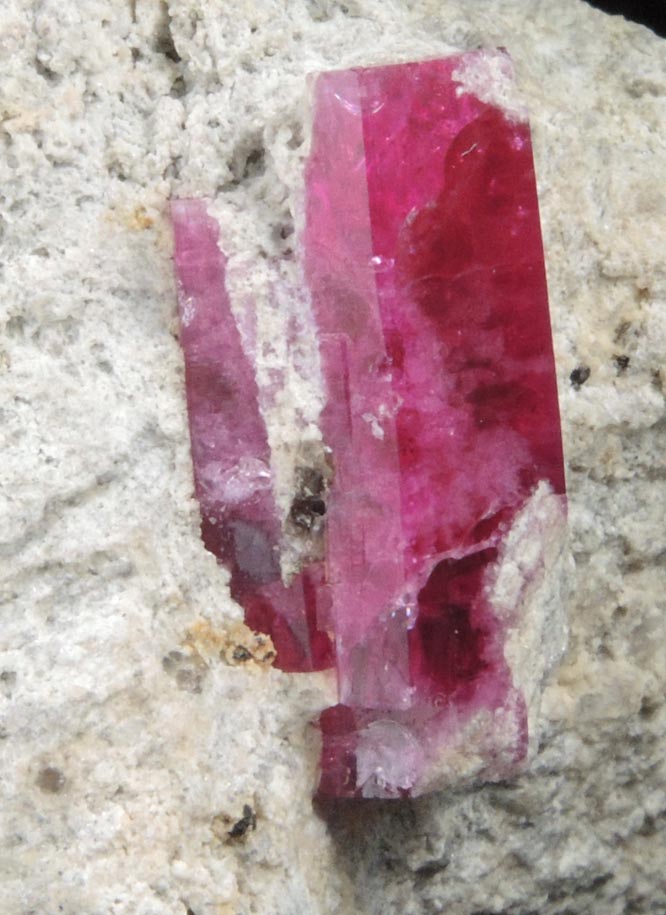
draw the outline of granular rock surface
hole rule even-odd
[[[666,571],[666,426],[663,394],[666,359],[666,44],[648,31],[593,10],[580,0],[478,0],[346,0],[187,1],[5,0],[0,11],[0,216],[2,479],[0,665],[0,875],[3,915],[330,915],[661,913],[666,909]],[[409,802],[311,806],[319,737],[308,722],[332,699],[328,674],[287,675],[271,667],[271,646],[244,627],[224,572],[202,546],[193,490],[167,206],[170,196],[210,196],[228,246],[234,296],[256,301],[257,340],[271,338],[280,319],[267,299],[265,262],[294,249],[307,144],[305,75],[317,70],[440,56],[482,46],[507,46],[530,110],[546,253],[577,572],[568,655],[544,694],[539,752],[529,772],[510,782],[459,789]],[[287,415],[295,402],[306,416],[315,394],[296,385],[268,429],[271,447],[285,464],[299,437]]]

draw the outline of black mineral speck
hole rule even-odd
[[[302,467],[297,469],[296,477],[297,485],[297,492],[292,502],[289,515],[290,520],[296,527],[308,532],[317,527],[326,512],[326,504],[323,497],[326,490],[326,482],[323,475],[319,470],[309,467]]]
[[[628,367],[630,363],[630,357],[624,354],[617,354],[613,356],[613,360],[617,369],[618,373],[623,373]]]
[[[244,837],[249,830],[256,830],[256,815],[253,810],[249,805],[245,804],[243,808],[243,817],[235,823],[229,831],[229,836],[234,839],[239,839]]]
[[[293,501],[290,510],[290,520],[298,527],[304,530],[311,530],[319,519],[324,516],[326,509],[325,503],[319,496],[304,496],[302,497],[296,497]]]
[[[64,788],[65,782],[65,776],[58,768],[49,766],[41,769],[37,777],[36,781],[39,788],[46,793],[59,793]]]
[[[590,377],[591,371],[589,367],[584,365],[582,365],[575,368],[570,375],[570,382],[575,389],[579,389]]]
[[[234,648],[232,656],[235,661],[244,662],[249,660],[253,657],[251,653],[245,646],[239,645]]]

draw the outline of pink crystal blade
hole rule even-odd
[[[286,670],[313,670],[332,665],[330,641],[326,633],[318,629],[317,620],[323,585],[322,564],[314,564],[286,586],[281,581],[279,555],[281,528],[271,485],[270,452],[265,425],[259,407],[259,394],[254,372],[244,351],[225,285],[226,260],[218,246],[219,228],[201,200],[179,200],[172,204],[181,342],[185,357],[187,398],[196,494],[201,507],[203,544],[231,571],[231,595],[244,607],[247,625],[271,635],[277,651],[276,664]]]
[[[504,632],[486,598],[486,585],[504,532],[539,481],[547,481],[556,493],[564,492],[562,448],[543,256],[529,127],[473,95],[461,93],[455,73],[461,57],[412,64],[326,73],[317,78],[312,148],[307,170],[306,269],[319,329],[329,407],[323,417],[323,433],[333,452],[336,474],[333,492],[338,505],[328,516],[327,575],[331,584],[341,706],[324,714],[321,792],[339,795],[364,793],[363,759],[374,759],[391,795],[408,792],[427,764],[434,733],[445,739],[452,708],[459,723],[481,707],[513,714],[517,743],[506,750],[515,763],[525,752],[524,706],[515,690],[503,653]]]

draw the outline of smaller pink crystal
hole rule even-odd
[[[316,624],[323,583],[322,564],[314,564],[286,585],[281,580],[279,551],[282,532],[273,492],[268,438],[259,407],[259,394],[253,369],[243,349],[225,285],[226,260],[218,246],[219,229],[201,200],[173,201],[171,211],[175,240],[175,254],[182,347],[185,355],[187,399],[196,494],[201,508],[203,541],[207,548],[231,571],[231,594],[245,609],[246,621],[252,628],[270,634],[277,651],[276,664],[286,670],[315,670],[332,665],[330,638]]]

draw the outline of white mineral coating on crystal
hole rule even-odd
[[[528,121],[528,113],[523,96],[516,81],[511,60],[506,54],[499,50],[485,50],[474,56],[466,58],[456,70],[453,75],[460,85],[456,92],[460,95],[470,93],[486,103],[501,109],[511,121]]]
[[[279,240],[289,242],[291,250],[282,251],[280,259],[267,257],[255,227],[260,209],[251,206],[235,209],[226,198],[233,195],[227,194],[210,203],[210,211],[220,224],[220,245],[227,255],[226,285],[244,349],[252,363],[257,365],[260,409],[265,422],[271,452],[272,478],[278,511],[286,519],[293,498],[296,467],[303,459],[302,443],[322,447],[318,422],[323,403],[323,391],[314,320],[293,249],[296,243],[292,224],[276,227]],[[281,558],[284,577],[298,571],[302,564],[298,543],[286,543]]]
[[[2,132],[0,223],[2,254],[2,517],[3,600],[0,651],[0,880],[3,915],[241,915],[527,912],[608,915],[665,910],[666,810],[666,632],[664,534],[666,458],[663,383],[666,354],[666,154],[665,146],[666,44],[645,30],[605,16],[577,0],[527,4],[522,0],[414,0],[296,0],[114,3],[109,0],[5,0],[0,9]],[[508,48],[530,112],[537,166],[568,465],[571,541],[577,564],[568,654],[541,699],[539,751],[527,773],[512,781],[355,811],[347,806],[322,820],[310,807],[317,752],[316,733],[303,723],[332,699],[327,677],[293,677],[233,659],[240,610],[227,598],[227,577],[200,545],[192,484],[166,206],[170,193],[214,196],[229,215],[235,255],[253,267],[293,246],[292,220],[298,209],[306,71],[443,55],[481,46]],[[585,365],[591,376],[576,390],[570,372]],[[243,830],[245,804],[256,814],[256,829]]]

